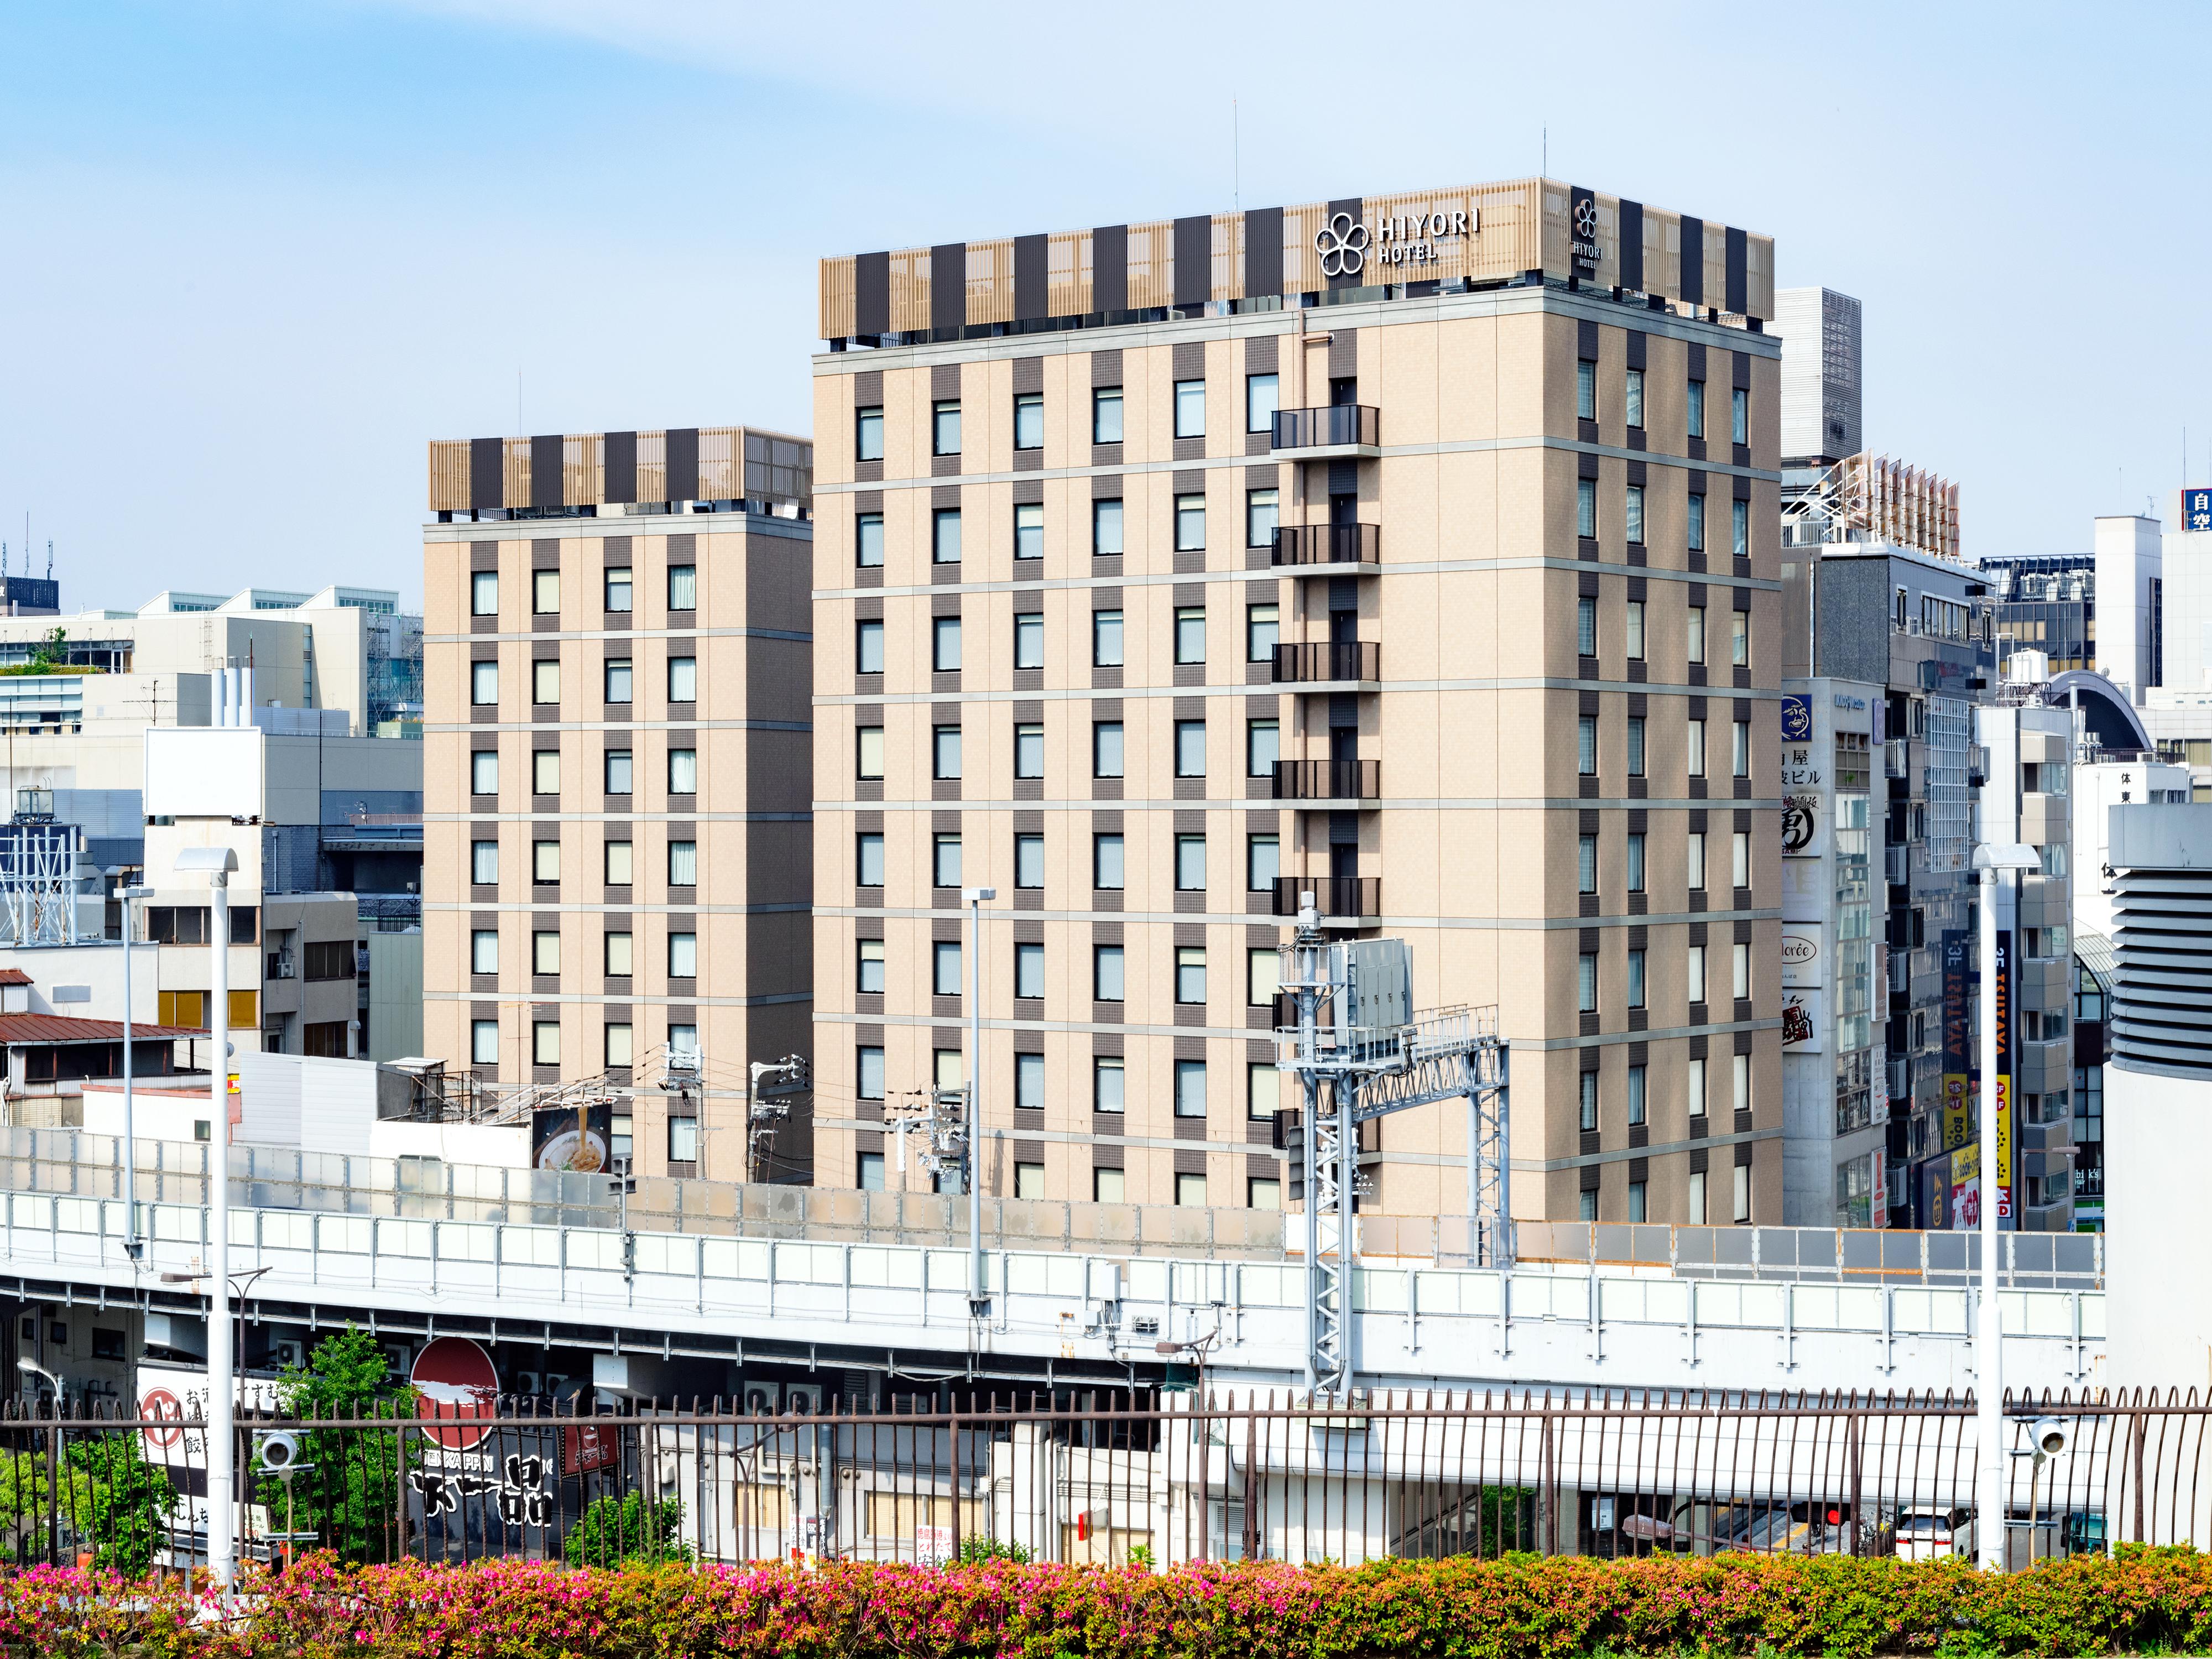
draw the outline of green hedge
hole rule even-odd
[[[208,1659],[1513,1659],[1567,1655],[2051,1655],[2212,1651],[2212,1559],[2187,1550],[2124,1547],[2115,1559],[2082,1558],[2008,1577],[1982,1575],[1963,1565],[1735,1556],[1613,1562],[1571,1558],[1383,1563],[1352,1570],[1269,1565],[1194,1566],[1159,1574],[1000,1563],[940,1569],[851,1565],[574,1571],[544,1564],[345,1568],[310,1561],[282,1579],[254,1579],[228,1612],[175,1577],[150,1583],[41,1568],[0,1577],[0,1648],[27,1659],[204,1656]]]

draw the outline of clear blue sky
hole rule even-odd
[[[1041,6],[761,5],[692,0],[15,1],[0,30],[0,532],[20,573],[24,512],[40,562],[51,536],[67,605],[134,605],[158,588],[368,582],[417,593],[427,438],[738,422],[805,428],[818,255],[881,247],[1521,175],[1537,169],[1546,127],[1553,175],[1773,234],[1784,284],[1829,283],[1865,301],[1869,444],[1960,480],[1969,554],[2086,548],[2092,514],[2167,502],[2191,430],[2192,482],[2212,482],[2212,312],[2203,289],[2212,240],[2212,146],[2201,114],[2212,9],[1959,7],[1156,6],[1139,0],[1085,15]]]

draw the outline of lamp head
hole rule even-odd
[[[1983,843],[1975,848],[1972,858],[1973,867],[1979,869],[2027,871],[2041,869],[2041,857],[2035,848],[2022,844]]]
[[[226,874],[236,872],[239,868],[236,852],[229,846],[190,847],[179,850],[175,866],[178,872],[185,873]]]
[[[995,901],[996,889],[987,887],[977,887],[963,890],[962,896],[963,902],[971,903]]]

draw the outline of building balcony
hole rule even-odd
[[[1377,564],[1379,561],[1379,525],[1353,523],[1280,526],[1275,532],[1272,562],[1276,565],[1310,565]]]
[[[1273,653],[1273,679],[1278,684],[1373,682],[1379,680],[1379,642],[1366,641],[1316,641],[1276,645]]]
[[[1302,459],[1379,456],[1379,410],[1371,406],[1349,404],[1279,410],[1273,418],[1272,447],[1276,453],[1294,453]]]
[[[1273,889],[1273,915],[1291,917],[1299,912],[1301,894],[1314,893],[1317,911],[1325,918],[1371,918],[1380,915],[1379,878],[1308,877],[1277,877]]]
[[[1371,799],[1379,798],[1379,760],[1291,760],[1275,763],[1273,787],[1275,799],[1294,800]]]

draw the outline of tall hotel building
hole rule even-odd
[[[431,444],[425,558],[424,1039],[428,1051],[506,1089],[605,1077],[617,1091],[616,1146],[640,1173],[740,1180],[747,1172],[744,1102],[748,1062],[806,1050],[811,1021],[810,610],[811,447],[803,438],[724,427],[444,441]],[[806,1180],[811,1166],[805,1119],[794,1115],[750,1171],[759,1179]],[[697,1054],[699,1088],[663,1091],[670,1054]]]
[[[1768,239],[1546,179],[834,258],[823,263],[817,382],[816,745],[817,1182],[916,1185],[879,1128],[887,1101],[960,1075],[969,1006],[963,888],[988,886],[981,969],[987,1191],[1151,1204],[1274,1205],[1289,1195],[1269,1117],[1290,1097],[1272,1072],[1275,952],[1306,890],[1336,930],[1410,939],[1419,1006],[1496,1005],[1511,1048],[1516,1212],[1611,1220],[1779,1220],[1778,363]],[[1431,1215],[1463,1202],[1464,1115],[1455,1105],[1388,1118],[1365,1140],[1371,1210]]]

